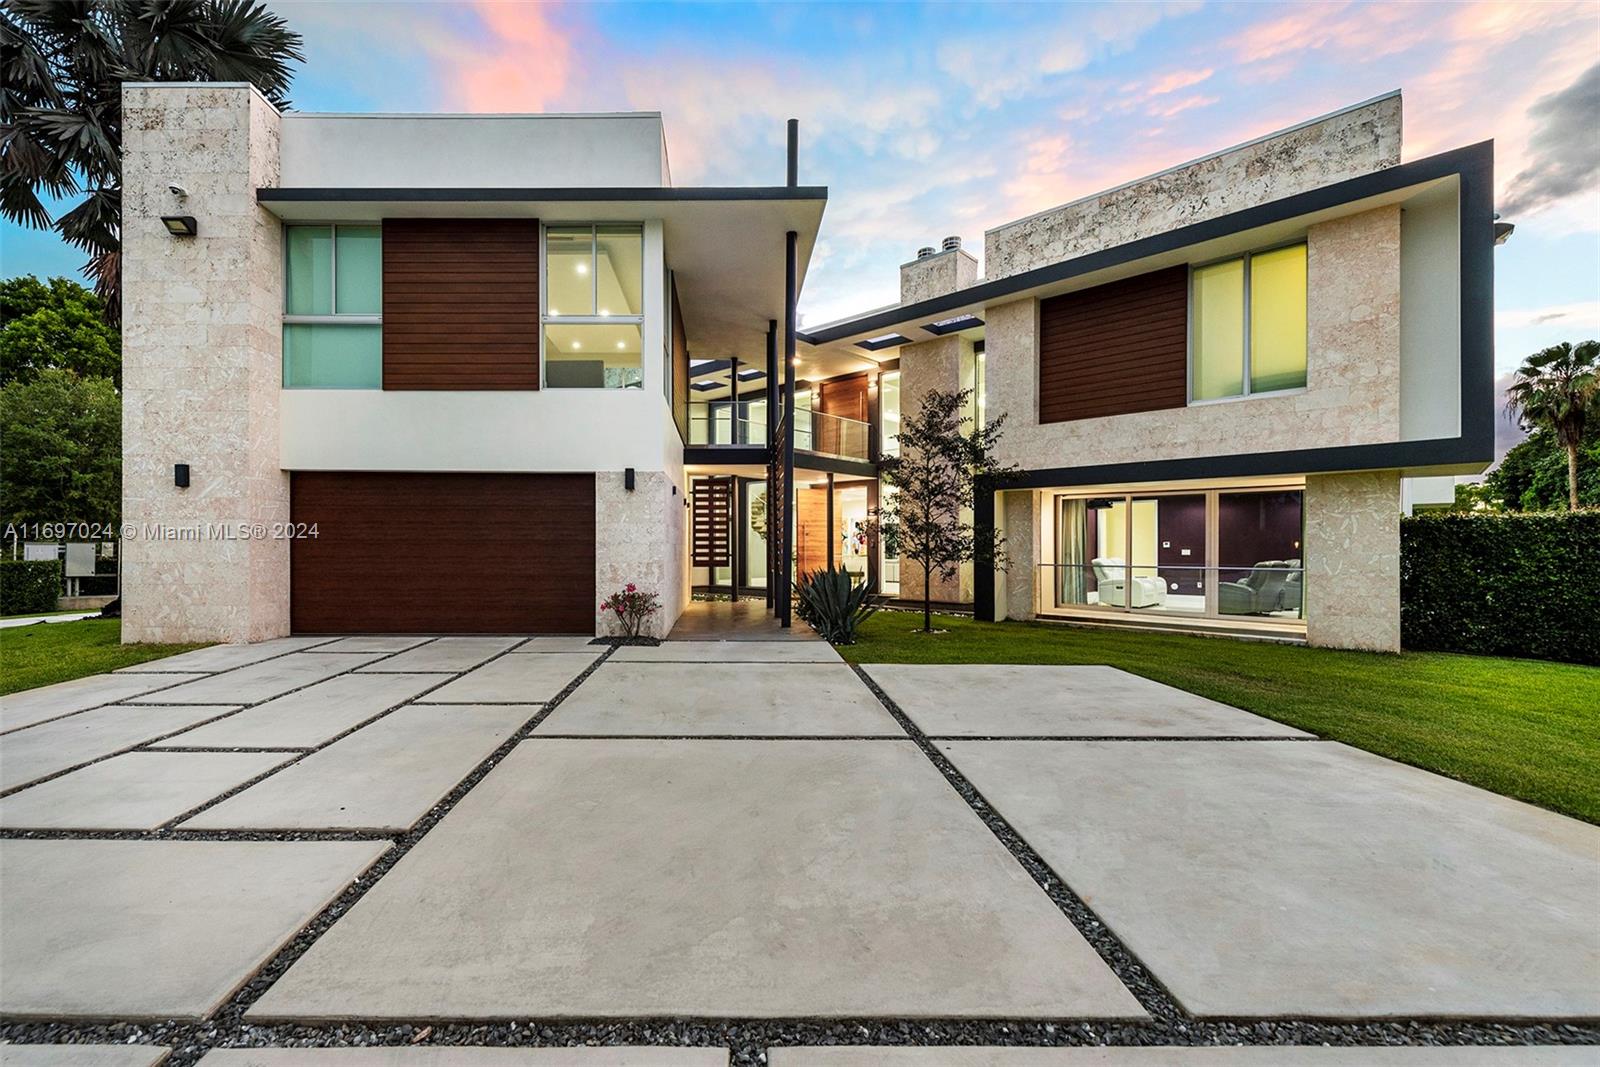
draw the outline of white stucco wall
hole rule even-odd
[[[567,115],[396,115],[290,114],[283,117],[281,180],[272,183],[286,187],[481,188],[658,187],[669,184],[662,118],[658,113]]]
[[[122,543],[123,641],[253,641],[286,634],[289,626],[289,542],[207,536],[177,540],[151,539],[150,526],[285,524],[289,517],[289,480],[278,464],[282,239],[280,223],[255,203],[254,189],[277,182],[279,115],[257,92],[244,85],[127,84],[123,87],[123,517],[136,531]],[[197,219],[198,237],[174,239],[159,220],[162,214],[189,214]],[[174,487],[173,466],[190,464],[192,484],[187,490]],[[181,201],[167,190],[172,183],[188,189]]]
[[[1400,437],[1407,440],[1457,437],[1460,429],[1461,354],[1460,222],[1457,184],[1453,182],[1414,198],[1401,208],[1401,247],[1400,256],[1401,312]]]

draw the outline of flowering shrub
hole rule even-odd
[[[640,591],[634,583],[628,583],[622,590],[608,596],[600,605],[601,614],[612,613],[625,638],[635,638],[639,636],[644,623],[660,609],[659,597],[655,593]]]

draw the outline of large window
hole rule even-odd
[[[1194,268],[1191,280],[1191,400],[1214,400],[1302,388],[1307,384],[1307,249],[1302,243]]]
[[[639,224],[598,224],[549,226],[545,235],[544,336],[544,373],[546,388],[642,388],[643,264],[643,229]]]
[[[306,225],[285,228],[285,300],[283,326],[283,388],[382,388],[382,230],[374,225]]]
[[[900,407],[901,403],[900,388],[901,378],[899,370],[882,373],[879,379],[880,454],[886,457],[898,456],[900,452],[898,437],[900,426]]]

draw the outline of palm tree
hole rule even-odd
[[[1600,341],[1590,340],[1575,345],[1564,341],[1528,357],[1514,375],[1513,383],[1506,392],[1508,411],[1517,417],[1525,429],[1548,428],[1567,453],[1570,509],[1578,510],[1578,454],[1588,419],[1600,416],[1600,347]]]
[[[120,317],[121,127],[121,84],[125,81],[231,81],[252,83],[279,108],[286,107],[291,61],[303,61],[302,38],[279,17],[251,0],[3,0],[0,9],[0,214],[18,224],[57,231],[64,240],[89,254],[86,270],[113,323]],[[41,199],[41,191],[55,198],[83,196],[81,202],[53,220]]]

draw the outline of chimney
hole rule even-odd
[[[915,260],[901,265],[901,305],[910,304],[944,295],[973,285],[977,279],[977,260],[963,249],[960,236],[953,235],[944,238],[940,250],[928,245],[918,249]]]

